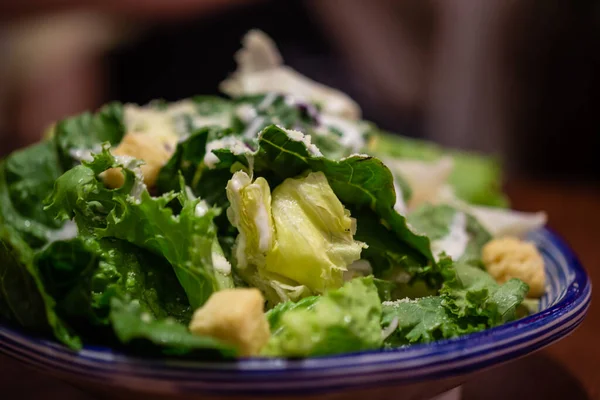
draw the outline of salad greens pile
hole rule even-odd
[[[360,119],[360,108],[344,94],[310,81],[284,65],[271,40],[255,30],[244,39],[244,47],[236,56],[240,68],[221,86],[227,97],[200,96],[173,103],[156,101],[144,106],[112,103],[95,112],[72,117],[52,125],[43,142],[15,152],[0,162],[0,319],[43,335],[50,335],[75,350],[86,344],[102,344],[143,353],[198,357],[231,357],[238,354],[236,346],[223,338],[193,333],[187,328],[195,313],[217,290],[256,287],[263,295],[270,336],[260,355],[300,357],[385,348],[447,339],[497,326],[516,318],[530,287],[518,278],[498,284],[482,264],[482,247],[498,236],[521,235],[544,224],[545,215],[511,212],[500,189],[501,177],[498,161],[381,131],[373,124]]]

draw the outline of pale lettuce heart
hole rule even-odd
[[[267,255],[266,270],[287,277],[320,293],[328,289],[340,287],[343,283],[343,273],[348,265],[359,259],[364,244],[352,239],[356,229],[355,222],[334,193],[323,173],[309,173],[306,177],[287,179],[274,190],[272,203],[275,228],[277,234],[276,243],[272,251]]]
[[[265,256],[273,248],[274,234],[274,228],[271,210],[271,195],[270,188],[266,180],[260,176],[253,182],[246,172],[238,171],[233,176],[227,185],[226,190],[228,199],[231,204],[227,211],[227,215],[232,225],[238,229],[239,233],[236,243],[235,252],[238,268],[245,268],[249,265],[259,266],[265,264]]]
[[[229,220],[239,231],[235,249],[236,265],[241,275],[254,281],[258,278],[268,282],[269,292],[275,292],[280,299],[300,297],[313,292],[322,293],[329,289],[338,288],[344,283],[343,274],[348,265],[358,260],[365,244],[354,240],[353,236],[356,231],[356,223],[334,193],[322,171],[295,178],[288,178],[275,189],[271,195],[269,186],[265,178],[257,178],[254,182],[243,170],[235,173],[227,186],[227,195],[231,205],[228,211]]]

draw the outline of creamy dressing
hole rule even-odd
[[[242,136],[243,136],[250,139],[256,137],[258,133],[264,122],[264,118],[262,117],[257,117],[250,122],[244,130],[242,134]]]
[[[248,123],[254,120],[257,116],[257,112],[255,108],[248,104],[243,104],[238,107],[237,106],[236,113],[237,117],[244,123]]]
[[[439,259],[439,255],[444,252],[454,260],[458,260],[465,252],[469,240],[469,236],[466,229],[467,218],[463,212],[456,212],[450,226],[448,235],[431,243],[432,252],[437,259]]]
[[[394,332],[397,328],[399,323],[399,320],[397,316],[392,319],[392,320],[389,326],[382,330],[382,340],[383,340],[387,339],[390,335],[394,333]]]
[[[341,132],[343,136],[339,139],[341,144],[352,149],[356,152],[364,148],[365,146],[364,131],[360,129],[360,127],[357,122],[337,116],[322,114],[320,120],[323,125],[335,128]]]
[[[84,161],[89,162],[93,161],[93,154],[99,154],[102,150],[102,146],[97,145],[90,149],[71,149],[68,154],[74,159],[80,161]]]
[[[273,238],[273,233],[272,231],[268,213],[263,201],[259,206],[254,220],[259,238],[259,250],[262,252],[267,252],[271,247],[272,242]]]
[[[173,116],[166,112],[151,107],[145,106],[143,107],[131,104],[127,104],[124,108],[124,121],[128,132],[141,132],[158,137],[174,137],[178,136],[173,121]]]
[[[258,110],[264,110],[270,106],[277,100],[278,94],[274,92],[271,92],[266,95],[258,106]]]
[[[238,155],[246,154],[250,152],[250,151],[242,141],[237,138],[233,136],[226,136],[226,137],[209,142],[206,147],[206,153],[204,157],[204,164],[210,168],[214,168],[220,160],[211,150],[223,149],[231,150],[233,154]]]
[[[242,203],[240,193],[241,189],[250,184],[250,179],[248,175],[244,173],[235,173],[228,183],[227,192],[228,198],[231,196],[236,198],[230,200],[231,205],[227,210],[227,215],[232,225],[239,228],[240,225],[240,219],[239,210],[236,212],[236,205],[239,207]],[[246,236],[243,230],[239,229],[239,233],[237,238],[235,247],[237,264],[238,268],[244,268],[247,266],[247,262],[245,253],[247,244],[246,240]]]
[[[344,281],[349,281],[357,277],[361,277],[371,275],[373,272],[372,266],[368,260],[362,260],[362,259],[353,262],[347,266],[347,270],[343,272],[343,277]]]
[[[203,200],[196,205],[195,210],[195,216],[198,217],[203,217],[209,211],[209,207],[207,203]]]
[[[115,160],[125,169],[128,169],[134,172],[135,176],[135,180],[130,193],[128,194],[135,200],[136,204],[141,202],[141,196],[143,192],[147,190],[147,186],[144,182],[144,176],[142,171],[140,167],[140,161],[132,157],[128,156],[114,156]]]
[[[57,241],[65,240],[69,240],[73,239],[77,237],[79,233],[78,228],[75,222],[71,221],[67,221],[62,227],[56,230],[51,231],[46,234],[47,238],[50,243]]]
[[[311,136],[303,133],[299,131],[288,129],[278,126],[281,129],[285,131],[290,139],[294,141],[301,142],[306,146],[310,154],[317,157],[321,157],[324,155],[320,151],[311,141]]]
[[[396,203],[395,201],[394,209],[398,214],[402,215],[406,215],[407,208],[406,203],[404,200],[403,193],[401,186],[395,176],[394,177],[394,188],[396,196]]]
[[[215,270],[225,275],[229,275],[231,272],[231,265],[227,259],[222,255],[218,253],[214,252],[213,252],[212,256],[213,266]]]

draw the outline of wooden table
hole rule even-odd
[[[599,302],[600,288],[594,292],[591,308],[587,319],[575,333],[558,343],[537,353],[514,362],[483,372],[463,387],[463,400],[485,399],[525,399],[529,400],[548,399],[600,399],[600,306]],[[596,187],[546,183],[515,182],[508,185],[507,189],[515,208],[528,211],[543,209],[549,213],[549,225],[566,239],[579,256],[594,281],[600,283],[600,186]],[[63,400],[80,400],[93,398],[84,392],[32,371],[5,357],[0,355],[0,393],[18,393],[18,399],[56,398]]]

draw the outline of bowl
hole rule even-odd
[[[298,360],[255,358],[229,362],[209,362],[169,359],[148,359],[131,356],[107,348],[88,346],[77,353],[53,341],[38,338],[8,326],[0,325],[0,351],[34,368],[76,385],[112,397],[130,398],[135,393],[144,393],[144,398],[258,398],[272,397],[335,398],[351,395],[357,398],[367,397],[371,400],[381,398],[410,399],[429,398],[460,385],[473,373],[529,354],[563,338],[573,332],[584,319],[591,301],[591,283],[585,271],[571,250],[556,234],[547,229],[542,229],[530,234],[529,239],[535,243],[544,257],[547,276],[547,288],[537,313],[517,321],[484,331],[453,339],[389,350],[371,351]]]

